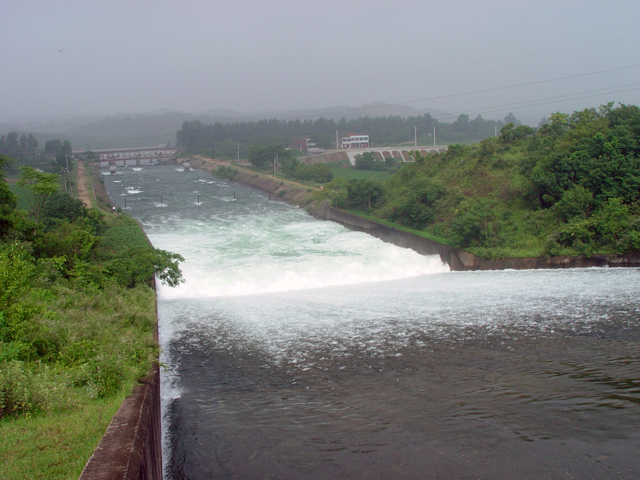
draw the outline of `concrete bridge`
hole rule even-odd
[[[163,146],[151,147],[117,148],[109,149],[101,149],[93,150],[94,153],[99,155],[101,168],[107,168],[111,166],[138,165],[146,165],[156,163],[160,160],[177,156],[180,152],[179,147],[169,147],[162,145]],[[73,151],[74,155],[84,153],[83,151]]]
[[[413,158],[409,154],[410,151],[417,151],[424,155],[434,152],[438,153],[447,151],[448,146],[444,145],[442,146],[412,146],[368,148],[360,148],[333,150],[325,151],[324,153],[311,155],[300,158],[300,161],[306,164],[317,163],[327,163],[340,160],[348,159],[351,164],[355,166],[356,156],[367,152],[371,152],[377,160],[383,161],[387,158],[393,158],[399,162],[413,162]]]

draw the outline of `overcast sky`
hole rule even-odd
[[[358,106],[373,102],[398,103],[490,118],[502,118],[511,110],[519,118],[537,118],[555,111],[572,111],[613,101],[640,105],[640,0],[540,0],[525,2],[493,0],[476,1],[248,0],[107,0],[2,0],[0,11],[0,56],[3,66],[0,94],[0,118],[6,120],[44,114],[141,113],[164,109],[197,112],[221,107],[246,112],[341,105]]]

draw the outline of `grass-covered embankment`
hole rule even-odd
[[[37,223],[32,212],[15,210],[16,200],[0,176],[0,339],[0,462],[3,479],[44,478],[77,478],[121,402],[136,383],[145,377],[157,358],[155,298],[152,282],[155,275],[170,284],[180,282],[179,256],[150,247],[139,225],[128,216],[84,208],[79,200],[55,191],[36,189],[32,192],[42,202]]]
[[[404,166],[391,178],[383,183],[365,179],[335,180],[315,195],[317,201],[329,200],[331,204],[410,231],[489,259],[566,255],[570,256],[617,255],[640,251],[640,113],[639,107],[606,105],[597,110],[590,109],[568,115],[558,113],[551,116],[551,122],[537,129],[509,124],[503,128],[499,137],[486,139],[474,146],[451,145],[445,154],[415,155],[415,162]]]
[[[0,422],[0,459],[3,479],[52,478],[77,478],[105,431],[113,415],[134,384],[146,375],[157,354],[157,346],[152,338],[155,325],[155,295],[151,288],[142,285],[134,289],[110,288],[96,292],[64,286],[50,288],[47,292],[31,292],[24,301],[41,310],[22,337],[26,342],[15,341],[3,344],[0,366],[0,394],[3,418]],[[29,353],[29,340],[39,343],[41,351]]]

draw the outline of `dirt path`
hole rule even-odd
[[[77,175],[78,197],[85,205],[86,207],[91,208],[94,206],[91,200],[89,192],[88,183],[89,179],[86,174],[84,162],[77,161]]]

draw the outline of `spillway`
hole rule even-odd
[[[438,257],[425,257],[333,223],[316,220],[299,208],[267,199],[262,193],[173,165],[128,169],[103,177],[114,203],[139,220],[155,246],[184,255],[185,284],[173,289],[161,285],[157,291],[162,350],[166,478],[318,479],[335,478],[637,478],[640,474],[637,454],[640,443],[640,269],[583,269],[532,271],[451,272]]]

